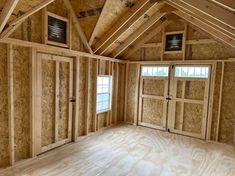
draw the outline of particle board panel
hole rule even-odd
[[[206,33],[202,31],[197,27],[193,25],[189,24],[186,25],[188,25],[187,34],[187,39],[190,40],[206,39],[209,38],[207,34],[206,36]]]
[[[137,92],[136,91],[136,87],[138,83],[137,83],[139,78],[138,78],[137,74],[138,70],[138,64],[130,64],[129,67],[128,76],[128,80],[126,84],[127,84],[127,97],[126,112],[125,117],[126,115],[126,121],[132,123],[136,122],[135,121],[135,115],[137,110],[136,107],[137,106],[136,95],[139,93]]]
[[[176,90],[177,88],[176,93],[176,98],[183,98],[183,83],[184,85],[183,81],[178,80],[177,82],[177,86]]]
[[[201,81],[186,81],[185,84],[185,93],[184,97],[187,99],[202,100],[204,99],[205,87],[205,82]]]
[[[13,86],[14,96],[14,118],[15,124],[14,122],[15,138],[15,160],[17,161],[28,158],[30,155],[30,100],[30,65],[29,56],[30,52],[28,48],[16,46],[14,46],[13,49],[14,50],[13,55],[14,60],[13,63],[13,82],[14,88]]]
[[[142,59],[142,53],[144,49],[142,48],[139,49],[134,53],[132,55],[129,59],[129,60],[134,61],[141,61]]]
[[[69,11],[66,7],[63,2],[63,0],[55,0],[55,1],[48,5],[47,8],[48,11],[63,17],[68,18],[69,16]]]
[[[82,28],[83,28],[86,35],[88,39],[90,38],[94,29],[99,18],[105,2],[105,0],[99,0],[95,1],[91,0],[83,1],[85,0],[72,0],[71,3],[73,7],[77,7],[74,9],[76,13]]]
[[[56,72],[56,62],[51,60],[42,60],[42,109],[42,115],[41,119],[42,127],[41,133],[42,139],[42,147],[46,146],[55,142],[55,97],[56,91],[55,93],[56,86],[56,82],[55,78]],[[43,55],[46,56],[48,55]]]
[[[210,44],[191,45],[189,45],[187,46],[186,53],[186,59],[189,60],[205,60],[205,58],[208,60],[224,60],[226,59],[235,57],[235,49],[231,47],[226,46],[219,43],[212,43]]]
[[[160,61],[161,59],[161,47],[157,47],[155,48],[143,48],[144,51],[143,56],[143,60],[148,61]]]
[[[182,115],[181,117],[182,113],[182,109],[183,103],[181,102],[176,102],[176,105],[175,110],[176,108],[175,117],[175,121],[174,128],[177,130],[182,130],[182,124],[183,126],[182,117],[181,119]]]
[[[59,97],[60,95],[59,104],[59,114],[58,133],[58,141],[68,138],[68,133],[69,115],[69,105],[68,107],[69,101],[69,75],[69,63],[61,62],[60,61],[59,68]]]
[[[7,71],[7,46],[4,44],[0,44],[0,98],[1,96],[0,107],[1,110],[0,115],[0,160],[0,168],[3,167],[7,166],[9,163],[9,132],[8,127],[9,129],[8,122],[8,88]]]
[[[222,63],[217,63],[215,79],[214,93],[213,97],[214,95],[213,108],[212,116],[211,133],[211,140],[214,140],[215,142],[216,138],[217,125],[218,119],[218,111],[219,103],[220,87],[221,82],[222,68]]]
[[[227,62],[229,63],[225,63],[224,75],[223,88],[221,106],[221,115],[220,119],[219,136],[219,141],[225,143],[232,145],[233,145],[234,134],[235,114],[234,108],[235,106],[235,98],[234,100],[235,94],[234,88],[235,86],[235,62],[231,63]]]
[[[163,126],[163,110],[164,102],[163,100],[159,100],[153,99],[143,98],[142,103],[143,101],[142,108],[142,121],[143,123],[147,123],[153,125],[159,126]]]
[[[177,53],[173,54],[164,54],[163,60],[166,61],[179,61],[183,60],[183,54],[181,53]]]
[[[184,103],[184,110],[183,114],[184,120],[183,127],[183,131],[194,133],[200,134],[201,132],[202,127],[203,109],[203,105],[199,104],[196,104]]]
[[[169,32],[182,31],[184,30],[184,23],[182,21],[176,20],[174,21],[165,28],[165,32]]]
[[[143,82],[143,94],[148,95],[160,96],[164,96],[165,86],[165,80],[149,79],[144,79]]]

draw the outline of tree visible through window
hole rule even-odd
[[[98,76],[97,79],[97,94],[96,109],[97,113],[107,111],[111,109],[111,99],[112,77],[110,76]]]

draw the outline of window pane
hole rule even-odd
[[[198,66],[176,66],[175,71],[175,76],[178,77],[182,77],[199,78],[208,78],[209,71],[209,67],[205,66],[200,66],[202,67]]]
[[[169,67],[165,66],[143,66],[142,69],[142,76],[152,76],[167,77],[168,75]]]
[[[98,76],[97,81],[97,98],[96,102],[97,108],[96,106],[97,112],[99,112],[104,111],[109,109],[110,108],[110,104],[111,88],[111,76]]]

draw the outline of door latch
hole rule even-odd
[[[73,103],[77,102],[76,101],[75,97],[71,97],[69,101]]]
[[[169,100],[167,101],[172,100],[172,95],[168,95],[166,98],[166,100]]]

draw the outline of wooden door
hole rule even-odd
[[[140,84],[139,99],[138,125],[149,127],[162,130],[166,130],[167,120],[167,113],[168,99],[167,101],[168,94],[169,72],[169,66],[165,65],[151,65],[147,66],[141,66]]]
[[[72,58],[51,55],[38,53],[37,56],[37,103],[36,132],[36,141],[35,145],[36,153],[39,154],[69,142],[71,141],[72,133],[72,105],[70,99],[73,95],[72,89],[73,85],[73,62]]]
[[[172,132],[189,136],[198,138],[205,139],[206,135],[206,127],[208,106],[210,74],[210,66],[206,65],[174,65],[171,73],[170,92],[171,97],[172,95],[172,100],[170,101],[169,112],[169,122],[168,120],[169,127],[169,131]]]

